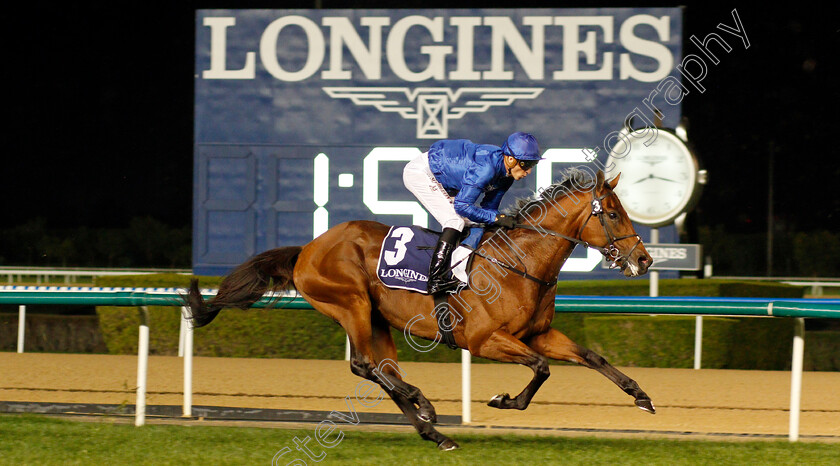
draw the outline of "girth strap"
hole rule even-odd
[[[451,312],[449,312],[450,305],[448,303],[448,298],[449,292],[437,292],[433,297],[434,299],[434,305],[433,316],[436,310],[437,314],[435,316],[438,326],[438,330],[442,337],[442,341],[451,349],[455,350],[460,348],[455,341],[452,331],[454,327],[451,322]]]

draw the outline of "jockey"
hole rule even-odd
[[[496,224],[506,228],[513,228],[516,219],[499,213],[498,209],[502,198],[514,181],[526,177],[541,158],[537,141],[530,133],[517,132],[510,135],[501,147],[474,143],[468,140],[443,140],[433,143],[429,150],[408,163],[403,172],[404,184],[444,228],[435,249],[429,271],[428,292],[432,294],[450,289],[459,284],[456,279],[447,280],[445,276],[452,254],[464,228],[475,223]],[[479,206],[474,205],[481,193],[485,194]]]

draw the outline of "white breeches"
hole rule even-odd
[[[453,205],[453,200],[431,172],[428,161],[428,153],[424,153],[407,163],[403,172],[403,179],[406,187],[421,203],[444,228],[453,228],[463,232],[464,227],[474,223],[462,217],[455,212]]]

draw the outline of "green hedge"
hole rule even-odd
[[[314,359],[343,359],[345,335],[343,329],[332,320],[315,311],[274,309],[225,309],[210,326],[195,330],[194,338],[195,354],[205,356],[255,357]],[[668,316],[655,317],[572,314],[557,314],[551,325],[578,343],[599,352],[615,365],[632,365],[650,367],[691,367],[693,363],[694,319],[690,317]],[[708,318],[704,319],[704,367],[782,369],[788,366],[791,327],[788,319]],[[684,279],[659,281],[662,296],[755,296],[801,297],[804,289],[787,285],[729,281]],[[138,313],[136,308],[116,307],[98,307],[97,311],[104,340],[111,354],[136,354]],[[151,354],[172,355],[177,353],[180,316],[178,309],[169,307],[150,307],[150,350]],[[648,282],[638,280],[560,282],[557,294],[580,295],[648,295]],[[97,280],[97,286],[187,287],[191,276],[160,274],[152,275],[102,277]],[[419,353],[409,346],[400,332],[392,330],[399,358],[406,361],[460,362],[460,352],[448,350],[443,344],[428,353]],[[220,277],[199,277],[201,286],[211,288],[218,286]]]
[[[192,278],[199,278],[199,284],[201,288],[217,288],[221,282],[223,277],[213,276],[194,276],[169,273],[162,273],[160,274],[124,275],[116,276],[104,276],[96,277],[95,282],[96,286],[103,287],[136,287],[159,288],[182,287],[188,287]]]
[[[98,319],[95,315],[76,315],[72,316],[49,314],[31,314],[27,307],[24,341],[24,351],[28,353],[33,352],[64,353],[106,353],[106,347],[103,341]],[[15,314],[0,313],[0,351],[16,351],[17,345],[19,315]]]
[[[678,316],[638,316],[614,315],[558,314],[551,325],[579,343],[602,355],[614,365],[646,367],[693,367],[695,322],[694,317]],[[704,316],[702,368],[720,368],[777,370],[789,368],[793,326],[792,321],[784,319],[744,318],[721,318]],[[659,281],[659,292],[661,296],[802,298],[806,288],[778,283],[708,279],[667,279]],[[565,295],[636,296],[649,296],[649,280],[591,280],[558,282],[556,294]]]
[[[809,371],[840,371],[840,331],[819,331],[817,332],[807,332],[805,342],[804,370]]]
[[[800,298],[804,297],[805,287],[769,282],[743,281],[708,279],[664,279],[659,281],[659,296],[732,297],[757,297]],[[649,296],[649,281],[641,279],[633,280],[606,280],[562,281],[557,284],[557,295],[588,295],[611,296]]]
[[[344,354],[344,331],[331,320],[314,311],[254,309],[246,311],[235,309],[225,309],[209,326],[197,329],[194,335],[194,353],[199,356],[338,359]],[[99,307],[100,326],[110,354],[136,354],[138,341],[138,320],[136,308],[114,307]],[[149,312],[150,341],[149,346],[150,354],[163,355],[177,355],[180,324],[180,308],[151,306]]]
[[[695,318],[684,316],[585,316],[584,321],[585,333],[589,347],[616,366],[689,368],[694,366]],[[746,369],[776,370],[789,369],[793,332],[793,321],[789,319],[776,319],[703,317],[703,350],[701,359],[703,368]]]
[[[308,310],[252,309],[245,311],[237,309],[224,309],[212,324],[197,330],[194,334],[194,344],[195,354],[201,356],[287,358],[312,359],[343,359],[345,336],[343,329],[330,319],[315,311]],[[104,339],[109,352],[113,354],[136,354],[138,342],[138,308],[99,306],[97,310]],[[180,324],[180,308],[149,306],[150,347],[150,354],[163,355],[177,355]],[[192,276],[173,274],[153,274],[104,277],[97,278],[97,286],[120,287],[187,287]],[[199,283],[202,288],[216,288],[222,278],[199,276]]]

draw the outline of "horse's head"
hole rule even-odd
[[[604,173],[599,170],[596,177],[596,183],[592,190],[590,217],[586,220],[580,234],[580,239],[590,244],[601,248],[615,266],[620,267],[625,276],[630,277],[640,276],[647,272],[653,261],[635,231],[633,225],[614,190],[620,178],[620,174],[611,180],[606,181]]]

